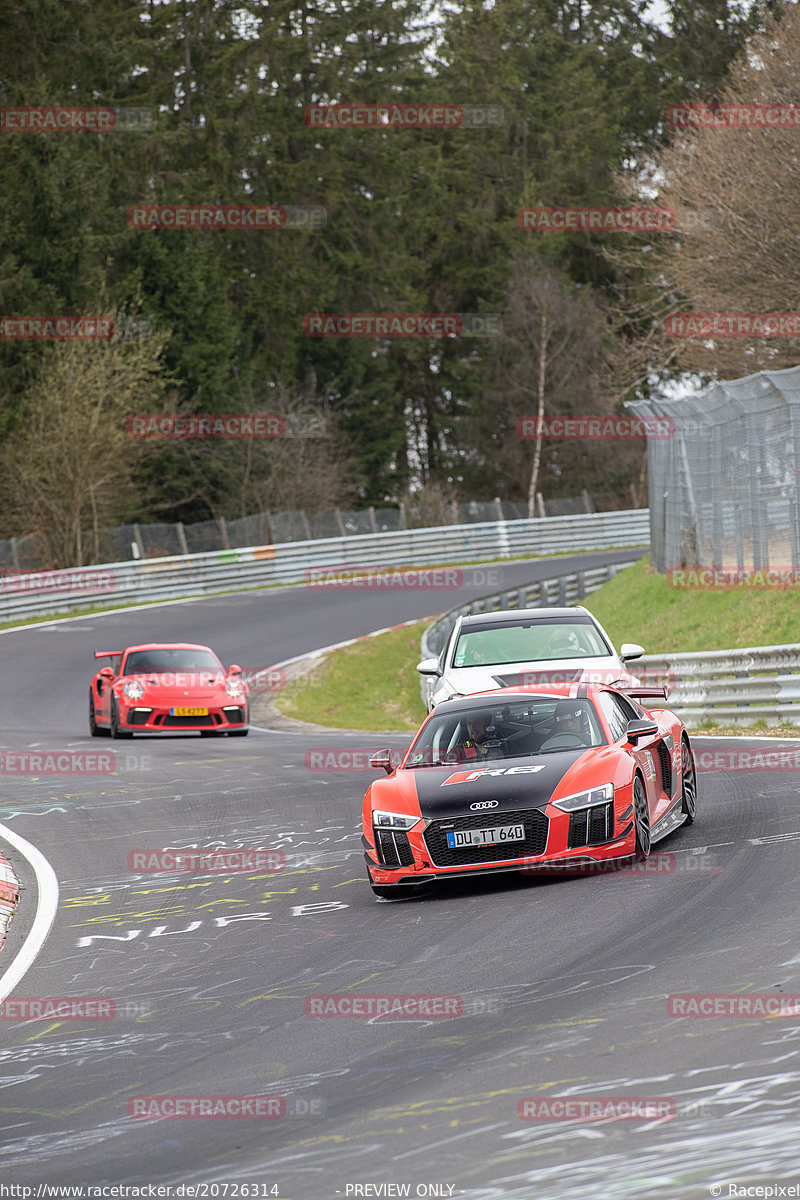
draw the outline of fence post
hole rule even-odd
[[[15,570],[19,571],[19,561],[17,543],[17,538],[13,536],[10,540],[11,546],[12,563]]]
[[[546,517],[546,514],[543,499],[541,492],[536,492],[536,499],[537,507],[539,511],[539,516],[542,518]]]
[[[184,556],[188,556],[188,547],[183,522],[178,522],[176,527],[177,529],[178,538],[181,551]]]
[[[368,509],[369,518],[372,531],[376,533],[378,532],[376,520],[375,515],[375,510],[374,506],[369,506]]]
[[[347,536],[346,533],[339,508],[338,507],[334,509],[335,516],[339,527],[340,535],[343,537]]]
[[[217,521],[220,531],[223,549],[227,550],[230,549],[226,522],[224,517],[219,517]]]
[[[139,556],[142,560],[145,556],[143,543],[138,523],[134,523],[133,527],[135,543],[139,551]]]

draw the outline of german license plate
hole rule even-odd
[[[485,829],[458,831],[451,831],[447,833],[447,846],[452,849],[470,846],[481,846],[497,844],[503,844],[514,841],[525,841],[525,829],[523,824],[514,825]]]
[[[176,716],[208,716],[208,707],[193,707],[183,706],[181,707],[174,707],[170,709],[170,714]]]

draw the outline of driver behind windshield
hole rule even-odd
[[[502,757],[503,753],[502,743],[492,722],[492,713],[484,711],[477,711],[467,715],[462,723],[461,736],[456,748],[464,759],[472,759],[490,757]]]

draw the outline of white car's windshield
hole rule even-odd
[[[586,618],[579,618],[574,621],[532,621],[501,626],[490,626],[462,632],[456,645],[452,664],[454,668],[463,668],[560,659],[607,657],[613,653],[595,626]]]
[[[589,700],[561,699],[543,696],[493,706],[488,700],[460,712],[434,713],[410,749],[405,768],[475,764],[487,759],[502,759],[590,748],[607,744],[594,708]]]

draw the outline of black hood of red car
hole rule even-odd
[[[522,758],[484,760],[472,766],[465,764],[450,768],[428,767],[412,769],[416,784],[417,796],[422,816],[429,819],[438,819],[470,813],[472,804],[494,801],[498,804],[484,811],[494,813],[536,808],[545,805],[568,770],[588,750],[578,749]]]

